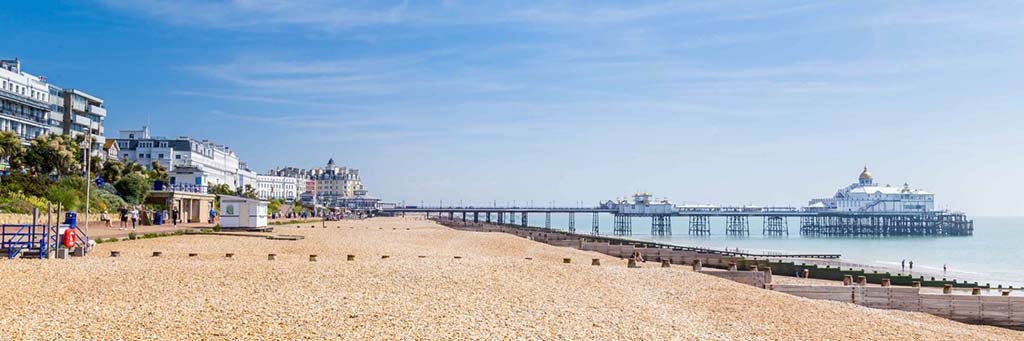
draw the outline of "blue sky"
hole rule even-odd
[[[852,182],[866,162],[881,183],[910,184],[936,192],[940,205],[978,215],[1024,215],[1021,105],[1024,100],[1024,5],[1013,2],[781,1],[604,2],[600,1],[517,2],[491,1],[295,1],[101,0],[97,1],[23,1],[7,4],[0,14],[0,26],[6,34],[1,56],[23,58],[24,69],[65,87],[80,88],[108,101],[107,133],[148,124],[156,135],[207,138],[229,145],[257,171],[279,166],[320,167],[329,157],[361,170],[365,185],[374,194],[394,201],[488,203],[520,202],[593,203],[644,189],[681,203],[800,204]]]

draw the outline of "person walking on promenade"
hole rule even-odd
[[[130,213],[131,224],[132,226],[132,231],[135,232],[139,217],[139,210],[135,207],[133,207]]]
[[[904,258],[901,262],[901,270],[906,270],[906,261]]]
[[[214,221],[216,215],[216,211],[211,207],[209,213],[209,223],[213,225]]]
[[[947,270],[947,266],[945,263],[943,266],[943,273],[946,274]]]
[[[172,223],[175,227],[177,225],[179,217],[179,211],[177,207],[173,208],[171,213]]]
[[[120,221],[121,223],[120,230],[126,230],[127,228],[128,216],[128,210],[127,208],[122,206],[119,211],[120,215]]]
[[[914,264],[912,260],[910,261],[909,262],[909,268],[912,272],[913,268],[913,264]]]

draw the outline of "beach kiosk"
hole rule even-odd
[[[222,195],[220,206],[220,223],[222,228],[235,228],[251,230],[267,228],[268,223],[268,202],[262,200],[233,196],[226,196]]]

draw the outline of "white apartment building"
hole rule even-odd
[[[265,200],[275,199],[296,200],[305,188],[305,180],[298,178],[286,176],[266,175],[258,175],[257,178],[258,185],[257,190],[258,194],[258,198]]]
[[[22,71],[20,59],[0,60],[0,131],[12,131],[18,134],[26,144],[40,135],[49,134],[65,134],[77,136],[83,133],[90,133],[93,155],[104,156],[102,150],[105,141],[103,123],[107,114],[103,100],[76,89],[63,89],[47,82],[45,77],[32,75]]]
[[[230,148],[205,140],[200,141],[186,136],[171,139],[151,136],[147,126],[139,130],[122,130],[116,140],[119,151],[119,158],[126,161],[135,162],[149,168],[152,162],[156,161],[170,172],[170,186],[183,189],[194,188],[204,191],[213,185],[226,184],[233,190],[237,188],[245,181],[250,181],[254,184],[255,174],[241,167],[242,163]]]
[[[39,77],[21,71],[21,62],[17,59],[12,60],[0,60],[0,131],[10,131],[15,132],[25,144],[39,136],[50,133],[63,122],[63,118],[60,114],[54,115],[50,112],[51,95],[45,77]]]

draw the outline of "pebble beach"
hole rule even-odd
[[[273,240],[250,236],[188,235],[100,244],[87,257],[64,260],[0,260],[0,334],[5,339],[489,339],[957,339],[1021,340],[1024,333],[995,327],[969,325],[921,313],[876,310],[843,303],[810,300],[764,290],[697,273],[684,266],[664,268],[649,262],[639,269],[628,269],[623,260],[594,253],[538,243],[505,234],[457,231],[418,218],[377,218],[366,220],[276,226],[273,234],[304,236],[301,240]],[[120,251],[120,257],[109,257],[111,251]],[[599,259],[601,266],[591,266],[592,259]]]

